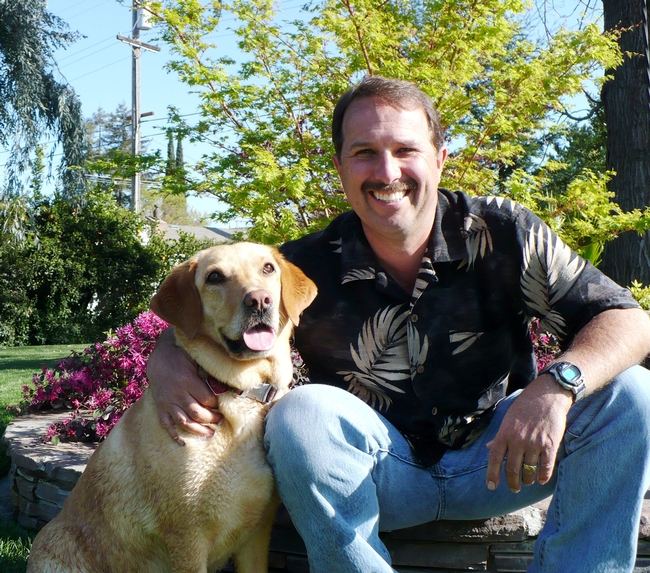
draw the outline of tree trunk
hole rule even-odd
[[[603,86],[602,97],[607,125],[607,167],[617,173],[608,187],[616,194],[615,200],[625,212],[650,205],[650,57],[648,47],[648,14],[644,14],[644,5],[647,0],[603,0],[605,29],[630,28],[622,34],[619,43],[623,52],[634,54],[625,56],[624,64],[615,70],[607,70],[615,77]],[[606,245],[603,257],[602,270],[621,285],[629,286],[634,279],[650,286],[650,232],[642,236],[634,232],[628,232]]]

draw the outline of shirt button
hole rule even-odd
[[[410,318],[411,322],[415,323],[416,322],[417,322],[419,317],[418,316],[417,314],[412,314]]]
[[[423,365],[419,365],[416,370],[418,374],[422,374],[424,372],[425,368]]]
[[[437,407],[433,407],[431,411],[431,414],[434,416],[436,416],[438,412],[438,411]]]

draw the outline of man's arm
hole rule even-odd
[[[489,489],[496,489],[499,483],[500,470],[505,458],[506,479],[510,489],[517,493],[521,488],[522,463],[534,466],[539,465],[538,482],[543,485],[551,479],[557,454],[565,433],[567,413],[573,404],[573,393],[560,387],[551,374],[543,374],[530,383],[510,407],[495,438],[487,445],[490,451],[486,480]],[[571,346],[558,360],[573,362],[583,371],[587,395],[601,388],[626,369],[642,361],[650,352],[650,319],[644,310],[631,308],[606,310],[593,318],[575,337]],[[523,483],[530,486],[535,480],[535,472],[524,471]]]
[[[185,444],[176,431],[177,426],[201,436],[210,437],[214,432],[203,424],[217,424],[221,419],[221,415],[212,408],[218,407],[218,400],[209,389],[207,385],[198,375],[196,365],[186,352],[175,344],[174,327],[169,327],[160,337],[148,361],[147,374],[154,397],[160,421],[171,437],[181,445]]]

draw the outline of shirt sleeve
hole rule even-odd
[[[620,286],[577,254],[556,235],[544,222],[531,212],[518,205],[516,217],[517,242],[521,251],[521,264],[520,285],[525,311],[529,317],[539,317],[541,327],[557,336],[563,347],[569,345],[575,334],[595,316],[605,310],[617,308],[635,308],[639,306],[627,289]]]

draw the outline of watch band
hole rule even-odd
[[[579,367],[572,363],[568,362],[556,362],[543,369],[539,374],[551,374],[560,386],[570,391],[574,394],[574,402],[576,402],[584,397],[586,391],[586,387],[583,375]]]

